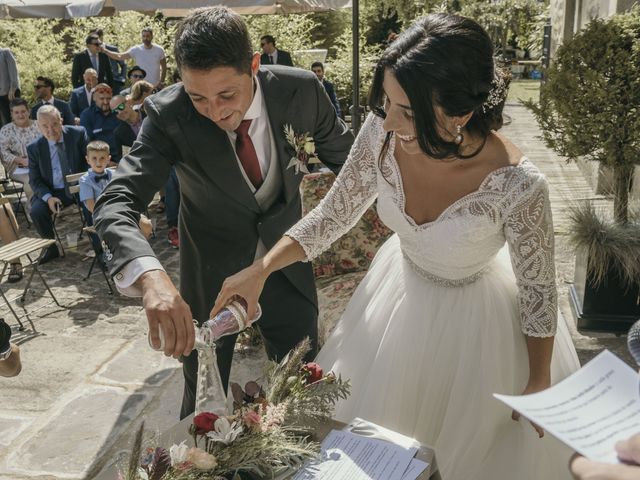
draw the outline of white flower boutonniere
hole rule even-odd
[[[295,133],[292,126],[288,124],[284,126],[284,130],[287,141],[293,149],[295,153],[291,158],[287,168],[294,167],[296,175],[297,174],[302,171],[304,173],[309,173],[308,165],[320,163],[320,161],[315,151],[315,145],[313,137],[307,132],[300,134]]]

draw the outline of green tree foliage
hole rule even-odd
[[[105,42],[116,45],[123,51],[136,44],[141,43],[140,32],[145,27],[151,27],[154,31],[154,42],[164,47],[166,51],[169,65],[173,64],[173,53],[172,48],[175,25],[166,25],[162,16],[152,16],[131,12],[124,12],[111,17],[100,17],[84,18],[67,21],[34,19],[0,20],[0,45],[10,48],[16,58],[22,86],[22,96],[32,104],[36,101],[33,87],[36,78],[41,75],[52,78],[56,85],[55,96],[64,99],[68,98],[72,89],[71,78],[71,69],[73,54],[85,48],[85,38],[92,29],[103,28]]]
[[[616,222],[623,224],[628,223],[628,196],[634,165],[640,164],[640,116],[638,110],[640,103],[640,8],[636,7],[628,13],[616,15],[605,20],[593,20],[588,26],[559,48],[555,60],[547,74],[547,79],[541,90],[541,102],[537,104],[530,102],[526,105],[533,111],[541,127],[546,144],[571,160],[584,156],[612,168],[615,179],[615,191],[614,208]]]
[[[469,0],[460,4],[460,14],[474,19],[484,27],[490,35],[498,52],[503,52],[509,45],[516,46],[529,51],[532,57],[540,54],[543,27],[547,20],[548,14],[548,2],[539,2],[535,0],[504,0],[497,2],[490,2],[482,0]]]
[[[35,96],[34,86],[37,77],[43,75],[51,78],[57,86],[54,95],[65,98],[69,95],[71,83],[70,79],[71,67],[66,61],[65,45],[60,32],[61,28],[58,21],[37,19],[38,20],[22,20],[18,21],[6,20],[0,20],[0,46],[10,48],[16,59],[21,83],[21,95],[32,104]]]

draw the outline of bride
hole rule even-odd
[[[236,294],[248,300],[251,319],[267,275],[296,261],[310,261],[351,228],[376,198],[380,219],[396,233],[380,249],[337,326],[316,359],[323,367],[352,380],[352,396],[337,407],[337,417],[347,422],[357,415],[434,446],[444,480],[569,479],[567,465],[570,452],[541,430],[523,420],[492,397],[492,393],[518,394],[542,391],[580,366],[566,326],[558,319],[553,230],[547,183],[543,175],[512,143],[491,129],[500,127],[507,82],[494,69],[492,44],[486,32],[474,21],[454,15],[436,14],[421,18],[388,47],[376,66],[370,99],[374,113],[368,117],[336,182],[321,204],[291,229],[262,260],[226,280],[212,313],[216,312]]]

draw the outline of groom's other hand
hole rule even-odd
[[[193,350],[195,338],[195,330],[192,319],[192,314],[190,308],[180,295],[167,274],[161,270],[153,270],[144,273],[139,280],[143,295],[143,304],[147,317],[152,345],[155,349],[160,347],[159,326],[162,330],[164,341],[164,355],[178,358],[182,355],[188,355]]]
[[[613,464],[608,464],[589,460],[582,456],[576,454],[571,460],[570,465],[571,472],[576,480],[635,480],[640,479],[640,434],[636,434],[625,441],[618,442],[615,447],[619,458],[624,462],[636,464],[637,465]]]

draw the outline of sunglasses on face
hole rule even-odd
[[[114,107],[116,108],[112,109],[112,113],[117,114],[125,109],[126,106],[124,102]]]
[[[98,43],[90,43],[90,45],[96,46],[100,46],[102,44]]]
[[[261,43],[260,46],[263,47],[267,44],[265,43]]]
[[[131,78],[140,78],[140,79],[144,78],[144,75],[138,74],[133,74],[132,73]]]
[[[33,87],[37,90],[41,88],[45,88],[48,86],[46,85],[37,84]]]

